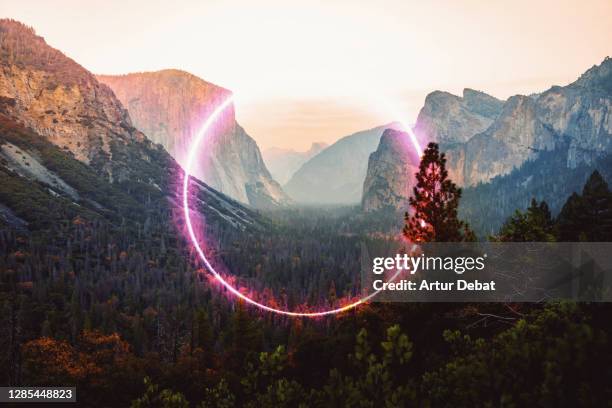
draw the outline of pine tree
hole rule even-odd
[[[596,242],[608,241],[612,240],[612,194],[606,182],[598,171],[594,171],[585,184],[582,197],[585,207],[587,222],[585,227],[589,241]]]
[[[560,241],[608,241],[612,240],[612,194],[609,189],[607,184],[598,171],[594,171],[586,182],[581,196],[575,193],[570,196],[563,207],[558,217],[556,226],[557,236]]]
[[[579,241],[578,237],[581,230],[585,223],[585,213],[584,204],[581,196],[575,192],[567,199],[557,219],[556,234],[559,241]]]
[[[555,240],[553,233],[553,223],[551,213],[547,204],[544,200],[538,203],[535,199],[532,199],[530,207],[524,213],[518,210],[504,223],[497,237],[492,237],[492,240],[510,242],[546,242]]]
[[[435,143],[430,142],[422,157],[416,177],[417,184],[413,189],[413,196],[409,200],[412,214],[406,212],[405,217],[406,223],[403,230],[404,235],[410,242],[450,242],[475,241],[475,235],[466,223],[458,219],[457,211],[461,194],[461,190],[448,177],[445,154],[439,152],[439,146]]]
[[[230,329],[230,343],[228,361],[228,365],[233,368],[237,368],[242,367],[245,363],[246,359],[261,349],[262,343],[262,331],[256,320],[248,313],[242,301],[238,301],[236,305],[236,309],[231,318]]]
[[[203,363],[208,367],[212,366],[213,358],[213,349],[214,343],[212,326],[207,311],[203,308],[198,308],[195,313],[192,325],[193,329],[192,336],[192,350],[199,348],[203,353]]]

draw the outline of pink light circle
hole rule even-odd
[[[378,294],[378,290],[351,303],[342,307],[316,312],[296,312],[275,308],[261,303],[245,295],[224,279],[223,276],[216,271],[207,258],[196,236],[191,219],[189,204],[189,184],[190,174],[195,156],[198,148],[210,127],[214,124],[217,119],[233,101],[233,94],[216,108],[206,120],[191,142],[188,151],[187,159],[184,170],[184,176],[182,193],[183,197],[183,207],[186,225],[190,239],[197,253],[209,272],[213,275],[215,279],[225,287],[230,293],[246,302],[263,310],[270,312],[293,317],[320,317],[340,313],[356,307],[366,302]],[[409,134],[415,147],[415,150],[420,153],[421,149],[412,131],[410,129]],[[391,282],[398,276],[400,271],[397,271],[391,278]]]

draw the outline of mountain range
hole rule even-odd
[[[178,205],[182,169],[161,145],[155,144],[133,125],[130,115],[110,88],[77,63],[49,45],[29,27],[12,20],[4,19],[0,21],[0,153],[0,216],[2,223],[32,229],[52,229],[67,220],[82,219],[92,221],[106,219],[117,225],[132,223],[143,226],[155,213],[156,219],[171,217]],[[193,195],[199,199],[193,208],[210,222],[233,228],[250,228],[260,222],[254,212],[198,180],[194,180]]]
[[[450,178],[460,186],[477,188],[490,183],[502,183],[503,178],[535,161],[545,152],[553,152],[560,156],[564,165],[562,169],[557,166],[557,170],[569,175],[574,169],[592,166],[603,156],[612,153],[612,60],[608,57],[600,65],[594,66],[568,86],[555,86],[542,93],[528,96],[516,95],[503,102],[481,92],[465,89],[462,98],[445,92],[436,91],[428,95],[418,117],[414,130],[422,146],[430,141],[438,142],[447,156],[447,166]],[[397,149],[397,145],[381,143],[371,158],[366,180],[386,178],[388,183],[365,183],[362,205],[365,212],[391,207],[397,210],[405,210],[405,198],[400,200],[396,195],[410,196],[414,173],[404,173],[405,180],[397,183],[396,176],[405,163],[397,158],[403,156],[387,151]],[[497,206],[494,190],[487,189],[489,196],[478,198],[479,202],[488,202],[490,206]],[[572,192],[568,184],[567,188],[555,188],[560,197],[568,197]],[[534,190],[523,189],[524,201],[536,195]],[[386,174],[379,169],[383,166],[377,162],[383,158],[388,161],[383,165],[387,170]],[[399,191],[395,187],[398,183],[406,187]],[[380,197],[394,197],[387,201],[381,201]],[[509,214],[496,214],[501,219]],[[391,164],[388,157],[396,157]],[[547,165],[545,161],[537,161],[542,165]]]
[[[30,28],[13,20],[0,20],[0,123],[0,167],[3,179],[0,204],[1,222],[21,227],[36,224],[47,208],[72,215],[93,215],[118,219],[140,213],[138,209],[153,196],[164,202],[175,202],[188,141],[209,112],[231,92],[183,71],[171,70],[115,76],[96,76],[48,44]],[[428,95],[413,128],[421,144],[436,140],[447,155],[450,178],[465,190],[461,213],[480,221],[479,231],[491,232],[506,216],[533,197],[550,200],[553,210],[558,210],[560,197],[567,197],[585,181],[588,172],[596,168],[606,177],[612,175],[607,158],[612,152],[612,59],[607,58],[567,86],[555,86],[537,95],[515,95],[504,101],[471,89],[465,89],[461,97],[437,90]],[[272,177],[254,140],[236,122],[233,105],[214,127],[201,152],[195,171],[203,180],[196,182],[203,197],[199,210],[209,218],[229,226],[243,228],[263,222],[243,203],[258,208],[274,208],[295,202],[310,204],[353,204],[361,201],[365,213],[384,209],[405,210],[418,160],[399,124],[392,123],[347,136],[326,147],[316,143],[308,152],[266,151],[266,157],[277,175],[292,175],[283,188]],[[24,199],[22,189],[30,191]]]
[[[296,202],[310,204],[352,204],[360,202],[362,194],[363,185],[368,165],[368,157],[376,148],[385,129],[390,128],[399,128],[400,124],[392,123],[356,133],[340,139],[303,164],[295,173],[283,188]]]
[[[295,172],[307,161],[329,146],[322,142],[314,142],[307,151],[298,151],[290,149],[276,148],[275,147],[264,150],[263,153],[264,160],[274,179],[283,185],[288,182]]]

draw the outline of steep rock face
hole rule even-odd
[[[556,149],[569,142],[569,148],[565,154],[568,168],[574,168],[583,163],[589,164],[595,160],[603,153],[612,151],[612,59],[606,58],[601,64],[590,69],[575,82],[565,87],[556,86],[534,97],[514,96],[507,101],[495,122],[484,132],[475,136],[462,146],[448,150],[450,172],[458,183],[465,186],[473,186],[479,183],[490,181],[493,177],[506,174],[538,156],[539,152]]]
[[[263,152],[264,160],[274,179],[283,185],[287,183],[296,171],[307,161],[319,153],[328,146],[326,143],[316,142],[311,145],[309,150],[302,152],[289,149],[273,148],[268,149]]]
[[[111,88],[117,97],[127,109],[135,126],[146,134],[149,139],[164,146],[180,163],[186,155],[186,150],[192,137],[199,129],[206,117],[210,115],[215,108],[231,95],[230,91],[205,81],[184,71],[170,69],[154,72],[134,73],[116,76],[106,75],[96,75],[97,79]],[[228,107],[223,115],[216,121],[212,133],[224,133],[232,130],[234,123],[234,105]]]
[[[52,48],[30,28],[12,20],[2,19],[0,23],[0,214],[0,222],[22,228],[53,228],[54,223],[71,219],[78,215],[90,219],[108,219],[120,226],[124,221],[145,223],[152,206],[165,213],[180,214],[180,184],[182,169],[163,147],[154,144],[132,125],[129,114],[107,86],[99,83],[93,75],[59,51]],[[191,189],[194,220],[204,217],[207,223],[243,229],[259,226],[257,214],[194,178]]]
[[[427,95],[425,103],[418,116],[414,131],[423,145],[432,140],[442,144],[453,144],[466,142],[474,135],[483,131],[490,126],[501,110],[503,102],[491,96],[481,92],[465,88],[462,98],[446,92],[436,91]]]
[[[524,96],[514,96],[507,101],[498,117],[487,130],[472,137],[467,142],[447,151],[449,176],[458,184],[464,186],[469,186],[488,181],[496,176],[507,174],[525,162],[537,156],[537,152],[543,150],[552,150],[555,146],[555,136],[539,119],[536,114],[536,105],[532,98]]]
[[[144,136],[133,127],[127,112],[108,87],[99,83],[93,75],[59,51],[48,46],[42,37],[37,36],[33,29],[15,21],[4,19],[0,21],[0,50],[2,57],[0,61],[0,110],[45,137],[58,146],[73,153],[78,160],[89,164],[113,178],[128,176],[114,172],[110,164],[117,149],[121,150],[123,146],[143,140]]]
[[[367,212],[388,209],[408,209],[408,198],[411,194],[414,183],[414,177],[407,177],[413,175],[418,171],[419,159],[412,149],[410,138],[407,133],[388,128],[383,134],[377,150],[370,155],[367,174],[363,186],[362,209]]]
[[[608,57],[599,65],[593,67],[587,71],[575,82],[565,87],[553,87],[539,96],[536,101],[538,116],[544,124],[561,137],[569,139],[570,143],[567,159],[567,165],[573,168],[583,163],[591,163],[603,151],[612,151],[612,58]]]
[[[383,131],[388,128],[397,128],[399,124],[389,124],[353,134],[339,140],[306,162],[293,176],[285,186],[287,192],[296,202],[315,204],[353,204],[361,201],[364,180],[366,175],[369,155],[376,150],[378,144]]]
[[[451,179],[461,186],[468,187],[490,182],[493,178],[506,175],[534,160],[545,152],[554,151],[563,156],[568,171],[579,166],[592,164],[603,155],[612,152],[612,59],[606,58],[601,64],[590,69],[575,82],[563,87],[556,86],[542,93],[530,96],[514,96],[502,103],[482,93],[466,90],[462,99],[439,91],[429,95],[415,127],[421,143],[432,140],[440,142],[442,150],[447,153],[447,165]]]
[[[55,222],[64,222],[78,216],[90,220],[110,220],[116,224],[138,222],[145,225],[152,211],[162,209],[162,214],[182,214],[180,200],[178,196],[181,169],[165,150],[152,146],[145,147],[152,159],[147,161],[134,156],[130,162],[136,180],[144,180],[149,175],[147,182],[131,180],[127,183],[110,182],[90,166],[77,161],[72,153],[53,144],[46,138],[13,119],[0,113],[0,222],[22,229],[51,228]],[[218,228],[228,227],[243,230],[263,227],[262,219],[258,214],[194,178],[190,191],[194,222],[199,222],[203,214],[207,223]]]
[[[181,165],[185,165],[190,142],[205,120],[217,106],[230,96],[230,92],[186,72],[177,70],[164,70],[159,72],[136,73],[118,76],[109,76],[99,75],[98,79],[109,86],[127,108],[136,127],[144,132],[152,140],[163,145]],[[277,182],[272,178],[263,161],[257,143],[236,123],[233,105],[228,108],[211,129],[200,149],[195,155],[198,159],[193,168],[193,174],[218,190],[241,202],[257,206],[271,207],[287,204],[289,200]]]

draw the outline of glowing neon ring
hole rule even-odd
[[[191,220],[190,213],[188,195],[190,174],[195,154],[200,144],[206,133],[219,116],[233,101],[233,96],[231,96],[217,107],[204,123],[192,141],[189,147],[187,160],[184,171],[185,171],[183,185],[183,206],[186,224],[190,238],[197,252],[208,270],[229,292],[248,303],[261,309],[266,311],[288,316],[299,317],[318,317],[335,314],[349,310],[358,306],[364,303],[379,293],[378,290],[352,303],[342,307],[318,312],[295,312],[279,309],[260,303],[245,295],[229,283],[216,271],[208,260],[196,237]],[[413,133],[409,131],[412,141],[415,146],[417,152],[421,151],[420,147]],[[390,280],[394,280],[398,275],[400,271],[397,271]]]

